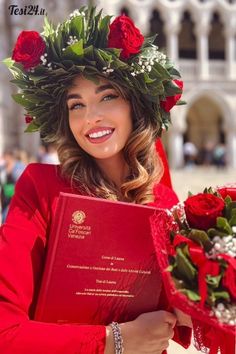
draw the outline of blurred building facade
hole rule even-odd
[[[117,15],[124,12],[134,19],[136,24],[145,35],[151,35],[158,32],[156,43],[178,65],[184,81],[184,92],[183,99],[187,101],[187,105],[173,108],[171,112],[172,120],[172,125],[169,131],[163,135],[172,168],[180,168],[183,164],[183,146],[186,141],[192,141],[199,150],[207,146],[212,146],[221,143],[226,145],[227,161],[229,166],[236,168],[236,0],[230,0],[138,0],[95,0],[90,2],[104,9],[106,13]],[[3,80],[1,78],[0,113],[0,152],[4,147],[17,141],[20,146],[26,149],[30,146],[36,149],[39,142],[35,135],[27,136],[23,135],[24,125],[23,112],[19,112],[19,107],[12,102],[10,95],[12,88],[6,83],[10,80],[6,69]],[[7,2],[1,1],[2,12],[0,10],[1,42],[5,43],[2,50],[1,59],[9,55],[17,34],[22,28],[39,29],[42,22],[42,16],[9,16]],[[74,9],[87,1],[72,0],[68,2],[49,0],[40,2],[40,7],[46,9],[50,18],[61,20]],[[22,7],[25,1],[19,1]]]

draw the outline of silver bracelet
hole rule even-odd
[[[122,337],[120,325],[117,322],[113,322],[110,324],[110,328],[111,327],[114,339],[114,342],[115,354],[123,354],[124,352],[123,339]]]

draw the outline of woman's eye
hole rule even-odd
[[[109,101],[113,99],[117,98],[120,96],[113,94],[108,94],[110,95],[106,95],[103,99],[103,101]]]
[[[82,109],[80,108],[84,107],[84,105],[80,103],[74,103],[74,105],[73,103],[69,109],[69,110],[73,110]]]

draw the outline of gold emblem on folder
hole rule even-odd
[[[79,210],[77,211],[75,211],[72,215],[72,221],[76,224],[82,224],[84,221],[86,217],[86,215],[83,211]]]

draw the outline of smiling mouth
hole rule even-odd
[[[86,136],[90,139],[98,139],[103,138],[109,136],[113,133],[114,129],[104,129],[104,130],[96,132],[91,133]]]

